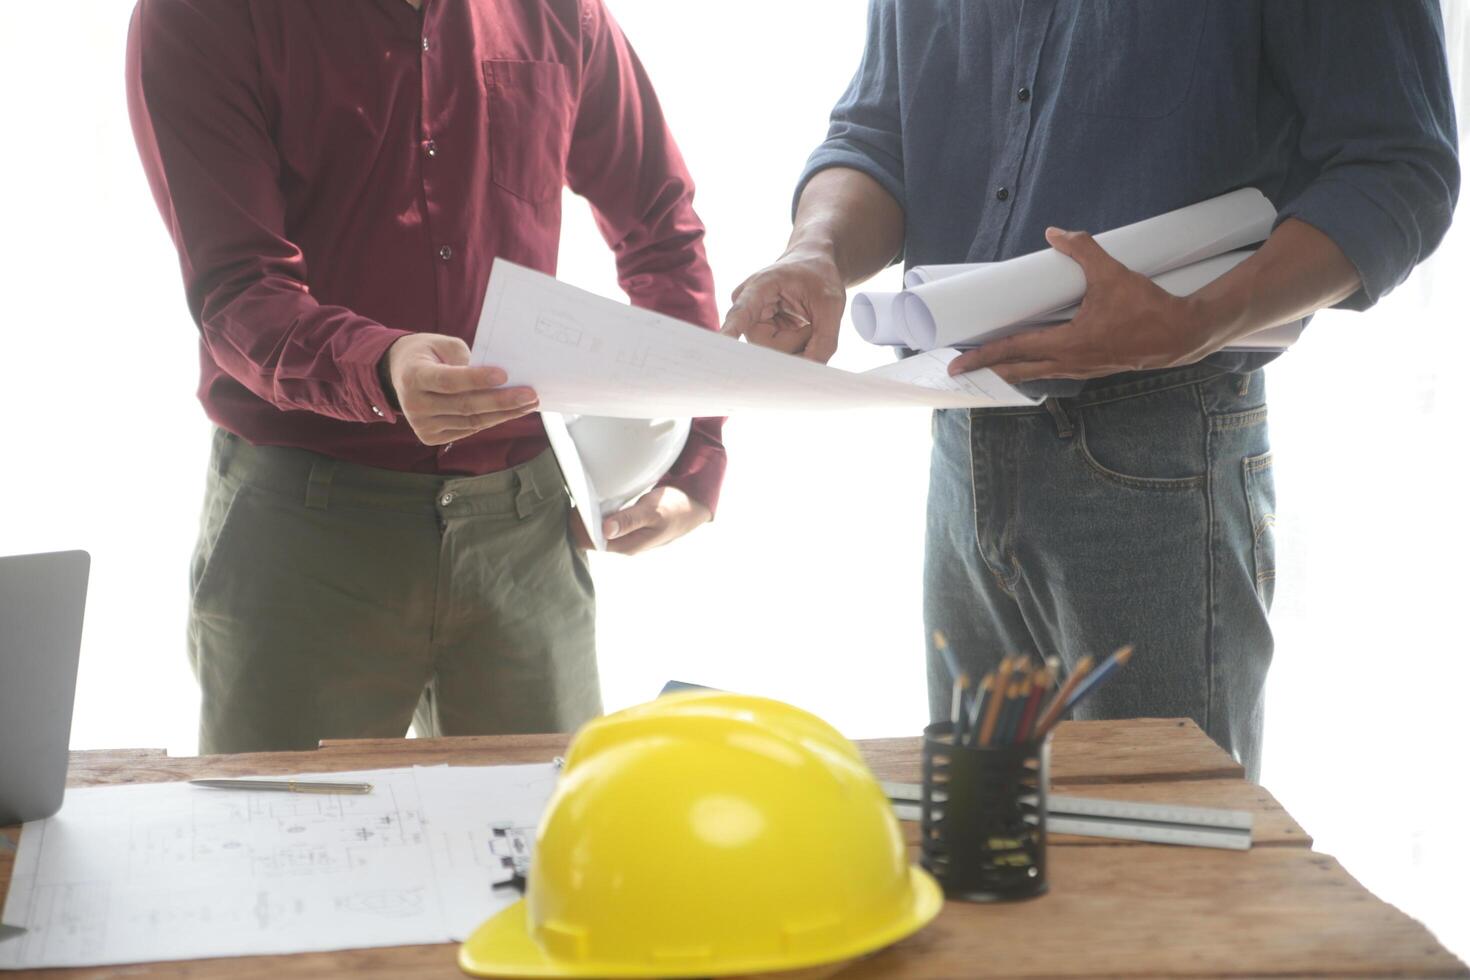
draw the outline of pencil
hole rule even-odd
[[[1001,744],[1008,745],[1014,745],[1018,741],[1019,725],[1025,704],[1029,699],[1031,687],[1031,679],[1027,676],[1023,676],[1011,686],[1010,702],[1005,718],[1004,733]]]
[[[1045,690],[1051,686],[1052,678],[1052,670],[1048,665],[1037,669],[1033,675],[1030,695],[1026,703],[1018,725],[1016,742],[1028,741],[1033,728]]]
[[[963,710],[965,706],[965,696],[970,684],[969,675],[962,673],[953,685],[951,712],[951,720],[954,732],[957,740],[961,732],[960,728]]]
[[[773,318],[784,316],[796,321],[798,328],[810,326],[812,322],[800,313],[786,309],[785,304],[778,299],[776,315]]]
[[[994,679],[992,675],[986,675],[965,713],[962,729],[964,743],[975,744],[981,714],[986,708],[993,694]]]
[[[992,695],[986,711],[979,735],[979,745],[988,746],[994,734],[1002,701],[1012,669],[1012,657],[1004,657],[996,672]]]
[[[1055,722],[1065,709],[1067,698],[1092,668],[1093,660],[1092,655],[1085,655],[1077,663],[1065,681],[1043,711],[1033,730],[1037,738],[1041,737]]]
[[[957,682],[963,672],[953,651],[949,646],[944,633],[936,629],[933,633],[934,646],[944,662],[953,682]]]
[[[1117,650],[1082,682],[1078,684],[1068,697],[1064,710],[1069,710],[1108,680],[1112,674],[1128,663],[1134,648],[1128,645]]]
[[[1044,665],[1046,669],[1050,672],[1048,684],[1053,685],[1060,683],[1062,675],[1061,669],[1062,665],[1060,657],[1053,655],[1045,658]]]

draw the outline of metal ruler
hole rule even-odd
[[[1055,795],[1048,795],[1047,826],[1050,832],[1154,843],[1241,850],[1249,850],[1252,840],[1253,815],[1248,811]],[[918,821],[921,815],[921,787],[917,784],[885,782],[881,786],[900,820]]]

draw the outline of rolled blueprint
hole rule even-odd
[[[1028,320],[1081,301],[1087,284],[1079,264],[1052,248],[974,270],[929,281],[901,294],[896,304],[914,348],[922,350],[969,345],[1019,332]],[[1097,235],[1097,241],[1108,253],[1130,269],[1152,277],[1259,242],[1269,235],[1277,214],[1268,200],[1255,188],[1246,188],[1200,203]]]
[[[867,342],[882,346],[908,346],[909,340],[897,310],[898,293],[860,292],[854,298],[850,310],[853,323],[860,337]]]
[[[900,293],[860,293],[853,300],[852,317],[859,334],[866,340],[877,345],[916,347],[916,342],[909,334],[895,302]],[[1154,283],[1177,297],[1190,295],[1227,273],[1253,254],[1253,248],[1231,252],[1153,277]],[[1304,321],[1294,321],[1289,324],[1260,331],[1243,338],[1224,349],[1259,351],[1281,350],[1294,344],[1303,330]],[[994,262],[960,265],[940,265],[914,268],[910,273],[923,269],[922,280],[930,282],[992,266]],[[1075,305],[1038,315],[1013,325],[1019,329],[1064,322],[1074,318],[1081,306]]]

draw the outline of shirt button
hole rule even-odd
[[[437,153],[437,143],[433,140],[427,140],[424,145],[424,152],[429,157],[435,157]]]
[[[450,245],[442,245],[438,250],[438,255],[441,260],[448,261],[453,257],[453,251]]]
[[[1023,103],[1029,101],[1031,97],[1031,93],[1030,89],[1026,87],[1023,87],[1018,91],[1017,96],[1018,100]]]
[[[422,50],[426,52],[430,49],[430,39],[425,35],[422,39]]]
[[[455,500],[455,494],[452,492],[446,492],[441,497],[439,501],[441,506],[449,506]]]
[[[380,417],[383,417],[384,413],[378,406],[374,405],[370,407],[374,414]]]
[[[1004,202],[1008,200],[1010,195],[1008,188],[1004,187],[1000,187],[996,192],[995,196],[998,201]]]

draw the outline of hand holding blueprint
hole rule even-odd
[[[532,386],[544,411],[629,418],[704,417],[763,410],[836,410],[885,407],[943,408],[1027,405],[1034,403],[987,370],[951,380],[942,370],[936,375],[931,360],[923,370],[897,370],[895,365],[857,374],[727,338],[669,317],[592,294],[499,258],[494,265],[472,351],[472,363],[495,365],[507,371],[510,384]]]
[[[904,293],[861,293],[854,299],[852,315],[859,334],[872,343],[923,350],[972,346],[1039,326],[1072,319],[1086,290],[1086,279],[1077,263],[1055,250],[1047,249],[1003,262],[915,267],[907,272]],[[1273,226],[1277,212],[1258,190],[1248,188],[1097,235],[1096,240],[1112,257],[1175,295],[1189,295],[1233,269],[1252,254],[1243,248],[1266,239]],[[1302,324],[1298,322],[1244,338],[1229,349],[1269,350],[1285,348],[1300,335]]]

